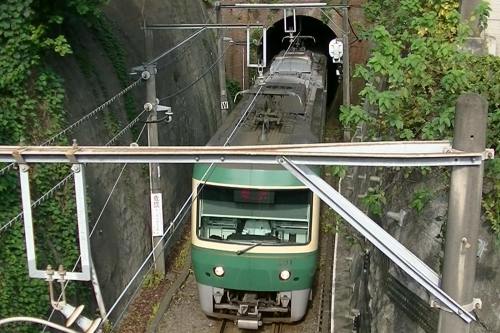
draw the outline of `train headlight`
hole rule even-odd
[[[214,267],[213,271],[216,276],[221,277],[225,274],[224,270],[222,266],[217,266],[215,267]]]
[[[280,272],[279,276],[281,280],[288,280],[290,278],[291,274],[288,270],[284,270]]]

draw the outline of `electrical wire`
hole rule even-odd
[[[73,174],[73,171],[53,187],[32,203],[31,208],[35,208],[39,206],[43,202],[52,196],[56,190],[60,189],[64,185],[67,183]],[[112,144],[118,140],[127,131],[134,125],[138,122],[140,118],[146,111],[144,109],[139,115],[126,126],[116,135],[109,141],[104,146],[108,146]],[[0,233],[3,231],[15,222],[22,219],[23,211],[22,211],[6,223],[0,227]]]
[[[221,55],[217,58],[215,62],[210,65],[209,68],[205,71],[192,82],[186,86],[174,93],[165,97],[159,99],[160,102],[174,97],[179,95],[183,93],[193,86],[215,68],[215,64],[216,66],[221,60],[227,51],[230,45],[228,45],[223,51]]]
[[[133,126],[138,122],[140,118],[146,111],[147,110],[144,110],[117,134],[104,145],[107,146],[114,144],[112,143],[114,143],[122,136]]]
[[[37,207],[43,202],[52,196],[56,190],[57,190],[67,183],[73,174],[73,172],[71,172],[71,173],[45,193],[35,201],[31,204],[31,208],[35,208]],[[22,211],[6,223],[1,227],[0,228],[0,233],[11,225],[15,222],[21,219],[23,214],[23,211]]]
[[[186,54],[190,49],[193,45],[192,45],[194,41],[197,38],[193,38],[189,40],[190,45],[182,50],[182,52],[178,52],[174,57],[168,59],[167,62],[164,63],[159,66],[157,64],[157,70],[159,71],[174,62],[181,56]],[[210,17],[209,17],[205,20],[205,24],[209,23],[210,19]],[[202,36],[199,34],[194,37]],[[215,9],[212,10],[215,11]]]
[[[122,168],[117,178],[114,183],[110,192],[96,220],[93,225],[89,234],[89,240],[94,233],[109,202],[125,170],[129,163],[125,163]],[[70,280],[66,281],[58,298],[58,303],[62,298],[63,294]],[[74,272],[79,264],[81,259],[81,254],[78,258],[71,271]],[[146,127],[146,123],[142,128],[135,142],[139,141]],[[53,308],[47,320],[50,321],[55,311]],[[42,332],[43,333],[46,329],[46,325]]]
[[[130,90],[139,84],[142,80],[142,78],[139,78],[128,86],[103,103],[93,110],[58,133],[54,135],[39,146],[49,145],[66,133],[71,130],[79,126],[83,123],[103,110],[114,102]],[[14,162],[8,165],[0,170],[0,175],[2,175],[9,170],[12,169],[15,164]]]
[[[353,27],[350,19],[348,15],[347,19],[348,17],[348,22],[350,29],[357,40],[360,40]],[[334,8],[335,12],[340,16],[342,17],[343,15],[340,13],[338,9]]]
[[[165,248],[175,231],[182,223],[177,221],[181,220],[182,221],[191,208],[192,204],[198,197],[205,185],[214,169],[213,166],[216,164],[212,162],[201,178],[203,183],[197,191],[195,196],[192,191],[174,218],[167,229],[149,253],[141,265],[136,271],[136,272],[132,277],[129,282],[110,308],[102,322],[106,321],[119,303],[140,273],[154,254],[159,245],[163,243],[162,250]],[[227,146],[235,134],[240,125],[245,119],[248,114],[253,108],[255,106],[254,102],[264,86],[261,86],[251,101],[223,145]],[[283,56],[287,54],[299,35],[297,35],[292,41]],[[132,296],[137,294],[142,282],[137,285],[137,287]],[[132,299],[132,297],[129,300],[120,317],[121,317],[126,310]],[[170,235],[166,242],[162,243],[165,237],[170,231]],[[142,280],[143,281],[148,271],[154,266],[152,264],[149,269],[145,273]],[[265,79],[269,78],[271,74],[269,73]]]
[[[142,66],[149,66],[155,63],[164,57],[183,45],[188,42],[192,39],[196,37],[204,31],[208,30],[207,29],[206,27],[203,27],[181,42],[175,46],[170,49],[169,49],[158,56],[149,61],[145,64]]]
[[[338,25],[334,22],[334,20],[330,17],[331,16],[327,14],[326,11],[321,8],[320,9],[320,10],[325,16],[334,26],[335,27],[342,33],[344,33],[343,29]],[[338,11],[336,12],[341,16]]]

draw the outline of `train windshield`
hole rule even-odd
[[[311,209],[312,193],[306,189],[280,190],[266,190],[222,187],[206,185],[201,191],[198,201],[198,237],[201,239],[224,242],[244,244],[251,244],[257,242],[261,245],[294,245],[307,244],[310,239]]]

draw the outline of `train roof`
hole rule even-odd
[[[318,117],[322,119],[325,111],[323,105],[311,105],[315,103],[324,104],[317,99],[324,98],[321,93],[324,88],[322,72],[315,72],[314,62],[320,62],[322,58],[308,51],[306,52],[295,52],[291,54],[292,58],[301,58],[311,61],[311,69],[307,72],[298,72],[293,75],[284,75],[280,72],[268,73],[265,84],[261,86],[255,85],[244,93],[242,100],[238,103],[233,111],[228,115],[223,124],[208,143],[208,145],[224,145],[243,115],[249,108],[251,102],[255,97],[255,106],[251,108],[228,144],[232,146],[245,145],[283,144],[299,144],[320,142],[321,138],[322,122],[318,121]],[[274,58],[271,68],[282,58],[282,53]],[[262,127],[266,119],[270,125],[264,134]]]
[[[267,72],[265,84],[261,86],[255,85],[244,93],[241,100],[230,114],[226,116],[221,126],[208,143],[209,146],[225,146],[291,144],[320,143],[324,122],[326,95],[324,84],[324,71],[326,67],[326,60],[324,56],[316,56],[302,52],[298,54],[292,54],[292,58],[303,57],[311,62],[308,70],[303,66],[295,72],[289,70],[272,72]],[[286,170],[277,165],[244,165],[224,164],[215,166],[210,172],[208,182],[212,183],[263,188],[268,187],[301,187],[305,186]],[[205,164],[199,164],[194,167],[193,178],[201,180],[206,176],[209,166]],[[281,60],[279,54],[273,62]],[[282,69],[276,64],[274,68]]]

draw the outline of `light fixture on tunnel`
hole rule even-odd
[[[343,54],[343,43],[340,39],[336,38],[332,40],[331,40],[329,44],[329,54],[332,59],[333,64],[334,63],[340,64],[344,61],[342,60]]]

